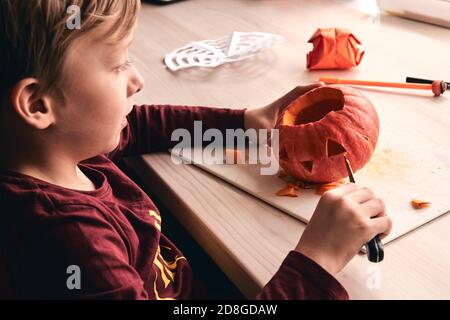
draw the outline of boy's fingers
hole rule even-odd
[[[340,186],[327,192],[327,193],[337,197],[341,197],[357,189],[358,187],[356,184],[352,183],[347,183],[347,184]]]
[[[392,228],[392,221],[388,216],[384,216],[378,218],[372,219],[371,223],[374,236],[378,234],[382,240],[384,238],[391,232]]]
[[[361,204],[370,200],[373,199],[374,195],[373,191],[371,189],[367,188],[358,188],[348,193],[347,196],[353,201],[359,204]]]
[[[386,208],[384,203],[381,199],[377,198],[373,198],[361,204],[360,207],[363,213],[368,217],[372,218],[377,217],[381,217],[387,215],[385,214]]]
[[[386,209],[385,207],[385,210],[378,212],[380,213],[373,218],[376,218],[386,216],[387,216]]]
[[[321,82],[315,82],[313,83],[308,85],[302,86],[298,86],[291,91],[292,93],[292,91],[296,92],[297,95],[302,95],[311,90],[325,85],[325,83]]]
[[[289,104],[294,100],[296,99],[307,92],[315,88],[325,85],[323,82],[316,82],[318,83],[313,83],[309,85],[302,86],[298,86],[293,89],[280,98],[274,102],[273,103],[273,104],[278,105],[285,107]]]
[[[378,235],[380,239],[380,240],[384,240],[388,235],[390,233],[383,233]]]

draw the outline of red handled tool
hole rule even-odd
[[[421,83],[411,81],[408,83],[386,82],[382,81],[373,81],[363,80],[347,79],[331,77],[320,77],[318,80],[327,84],[338,84],[349,85],[368,86],[383,87],[398,88],[409,89],[424,90],[428,90],[432,91],[435,96],[439,96],[449,89],[449,84],[446,82],[438,80],[431,81],[429,80],[422,80],[428,82],[419,82]]]

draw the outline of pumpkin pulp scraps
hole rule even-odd
[[[423,201],[424,200],[416,199],[415,198],[411,200],[411,204],[414,209],[420,209],[425,208],[430,206],[431,202]]]

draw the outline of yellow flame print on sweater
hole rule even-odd
[[[174,270],[176,270],[179,260],[186,260],[185,257],[177,255],[173,261],[167,262],[162,256],[160,247],[158,246],[156,255],[153,263],[157,268],[159,272],[156,273],[154,284],[154,290],[155,296],[157,300],[174,300],[174,298],[167,297],[169,298],[160,297],[159,293],[157,289],[157,284],[161,279],[166,289],[170,284],[174,282],[175,278]],[[161,232],[161,218],[159,214],[152,210],[150,210],[149,213],[151,217],[155,218],[154,225]],[[168,247],[163,247],[168,250],[172,249]]]

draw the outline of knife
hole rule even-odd
[[[368,260],[375,263],[381,262],[384,258],[384,250],[383,245],[378,235],[375,236],[375,237],[368,242],[365,246],[367,254]],[[355,181],[353,171],[349,161],[347,157],[344,154],[345,163],[349,178],[349,179],[351,183],[355,183]]]

